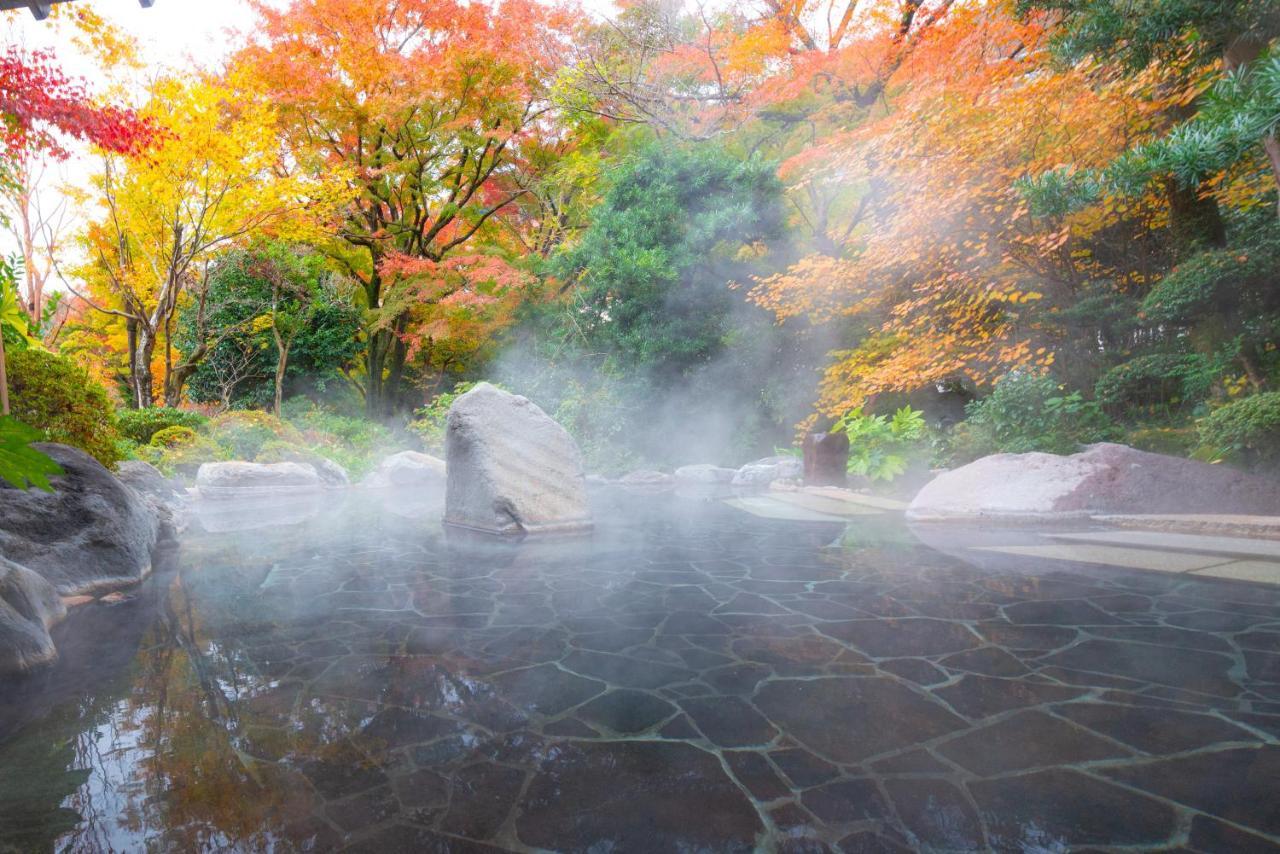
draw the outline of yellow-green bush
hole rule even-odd
[[[254,460],[266,443],[275,440],[280,440],[294,444],[303,444],[302,435],[294,426],[266,412],[245,410],[227,412],[215,417],[204,427],[202,432],[217,443],[227,448],[235,459]]]
[[[69,360],[34,346],[23,349],[15,348],[7,353],[7,371],[12,416],[41,432],[45,441],[56,442],[80,448],[110,469],[121,459],[120,435],[116,424],[115,409],[102,386],[93,381],[85,370]]]

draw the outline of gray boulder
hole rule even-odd
[[[116,477],[121,481],[144,495],[154,496],[166,501],[181,499],[185,497],[185,489],[176,481],[166,477],[154,466],[144,461],[136,460],[129,460],[118,463]]]
[[[446,434],[447,479],[445,524],[496,534],[562,533],[586,530],[591,527],[580,451],[566,430],[525,397],[513,395],[483,382],[457,399],[449,410]]]
[[[9,560],[0,557],[0,677],[24,673],[56,659],[57,652],[48,629],[66,615],[66,608],[54,587],[38,574]]]
[[[675,470],[674,477],[678,486],[699,486],[723,484],[730,484],[738,470],[706,464],[695,464],[680,467]]]
[[[1101,443],[1068,457],[1041,453],[992,455],[938,476],[917,493],[906,514],[912,520],[990,519],[1029,520],[1069,519],[1102,514],[1180,514],[1189,513],[1280,514],[1280,481],[1254,476],[1232,468],[1137,450],[1120,444]]]
[[[167,478],[152,465],[143,461],[131,460],[118,463],[116,475],[119,480],[139,493],[159,518],[161,539],[173,539],[185,529],[187,517],[187,501],[186,490],[177,481]]]
[[[326,487],[333,488],[344,488],[350,486],[350,480],[347,470],[339,464],[324,457],[317,456],[310,462],[313,467]]]
[[[623,486],[638,489],[660,491],[672,488],[676,482],[672,474],[654,470],[641,469],[630,472],[620,478],[618,482]]]
[[[444,461],[429,455],[412,451],[405,451],[390,456],[382,460],[376,469],[361,482],[363,486],[371,488],[443,488],[446,477],[446,466]]]
[[[803,476],[803,462],[799,459],[787,456],[775,456],[762,459],[742,466],[734,475],[731,481],[732,486],[750,488],[767,488],[774,480],[800,480]]]
[[[153,508],[134,489],[127,487],[92,457],[80,450],[59,444],[37,443],[37,447],[58,462],[65,472],[50,479],[55,491],[50,493],[36,489],[20,490],[0,482],[0,555],[39,574],[62,595],[75,595],[138,582],[151,571],[151,552],[157,541],[159,521]]]
[[[205,498],[250,497],[272,495],[303,494],[320,490],[325,486],[313,465],[293,462],[259,463],[239,461],[203,463],[199,468],[196,479],[196,489]]]

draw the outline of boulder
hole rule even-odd
[[[482,383],[458,398],[449,409],[446,433],[447,482],[445,524],[495,534],[568,533],[591,528],[580,449],[565,429],[529,400]]]
[[[40,575],[7,559],[0,558],[0,677],[24,673],[56,659],[57,652],[48,629],[66,615],[66,608],[54,587]]]
[[[1036,520],[1068,519],[1103,514],[1151,514],[1209,513],[1280,514],[1280,481],[1255,476],[1230,468],[1181,458],[1145,452],[1122,445],[1103,442],[1068,457],[1041,453],[992,455],[938,476],[919,492],[906,510],[909,520],[985,519]]]
[[[382,460],[374,471],[369,474],[362,482],[363,486],[371,488],[443,488],[446,477],[446,466],[444,461],[429,455],[412,451],[405,451],[390,456]]]
[[[196,487],[202,498],[249,497],[306,493],[318,491],[324,487],[324,483],[313,465],[293,462],[259,463],[239,461],[203,463],[199,468],[196,479]]]
[[[308,461],[316,471],[322,482],[327,488],[347,488],[350,484],[350,479],[347,470],[341,465],[327,458],[318,455]]]
[[[678,486],[702,486],[722,484],[728,484],[732,482],[737,470],[706,464],[696,464],[679,467],[674,471],[674,478]]]
[[[734,475],[731,482],[732,486],[765,489],[775,480],[800,480],[803,476],[803,462],[798,458],[786,456],[776,456],[762,459],[742,466]]]
[[[144,461],[136,460],[119,462],[116,472],[117,479],[145,495],[154,496],[166,501],[177,500],[185,497],[185,489],[176,481],[166,477],[154,466]]]
[[[676,479],[670,474],[654,470],[641,469],[630,472],[619,479],[619,484],[627,487],[650,490],[663,490],[673,488]]]
[[[160,539],[173,539],[185,529],[187,517],[187,501],[186,490],[177,481],[167,478],[152,465],[143,461],[131,460],[118,463],[116,475],[119,480],[139,493],[157,516],[160,524]]]
[[[35,446],[60,464],[65,473],[51,478],[53,493],[37,489],[21,490],[0,483],[0,555],[39,574],[62,595],[74,595],[138,582],[150,572],[152,550],[158,538],[159,521],[154,510],[137,491],[123,484],[97,461],[81,450],[58,444],[39,443]]]

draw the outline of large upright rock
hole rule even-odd
[[[447,485],[445,523],[493,534],[565,533],[591,528],[581,455],[569,433],[531,401],[482,383],[457,399],[449,410],[446,437]]]
[[[126,486],[85,452],[63,445],[42,443],[34,445],[63,466],[64,474],[50,478],[55,492],[49,493],[36,489],[20,490],[0,482],[0,555],[42,575],[61,595],[73,595],[134,583],[145,577],[151,570],[151,553],[157,539],[159,523],[155,511],[136,490]]]
[[[1254,476],[1231,468],[1137,450],[1123,445],[1102,443],[1068,457],[1041,453],[992,455],[938,476],[920,491],[907,509],[907,517],[914,520],[991,519],[1053,520],[1102,514],[1166,514],[1195,513],[1280,514],[1280,481]]]
[[[47,629],[66,615],[66,608],[54,587],[38,574],[9,560],[0,557],[0,677],[25,672],[56,659],[57,652]]]

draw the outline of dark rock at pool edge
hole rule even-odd
[[[78,449],[50,442],[33,445],[60,464],[65,473],[51,478],[53,493],[35,489],[21,490],[0,482],[0,554],[40,575],[62,595],[74,595],[138,582],[151,571],[151,554],[158,538],[159,521],[153,507],[135,490],[125,485],[92,457]]]
[[[25,672],[56,659],[57,652],[47,629],[66,615],[66,608],[54,588],[38,574],[6,559],[0,558],[0,677]]]

